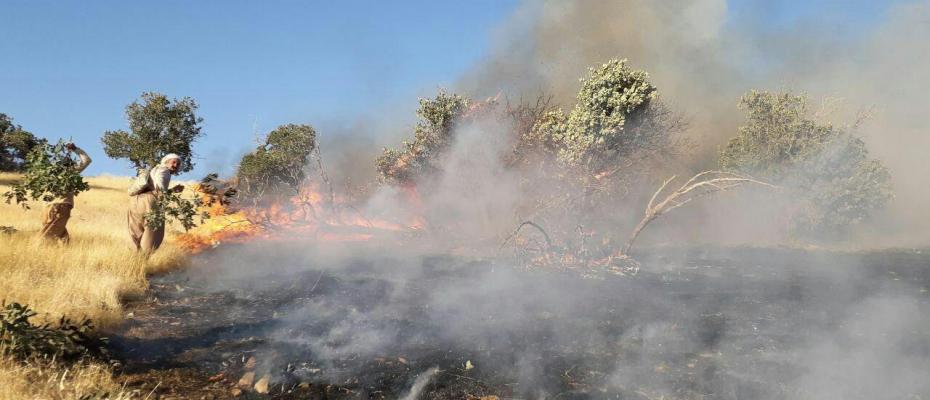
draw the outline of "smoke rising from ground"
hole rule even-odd
[[[500,262],[424,254],[418,250],[386,244],[296,244],[254,243],[205,256],[182,278],[183,285],[220,293],[233,304],[249,304],[250,313],[264,316],[256,322],[240,321],[244,328],[222,330],[247,337],[261,331],[262,341],[254,355],[279,384],[294,376],[313,383],[361,381],[361,389],[383,378],[375,360],[403,361],[402,394],[423,389],[420,399],[457,381],[472,379],[491,385],[505,384],[519,398],[592,398],[609,397],[693,399],[709,396],[724,399],[899,399],[930,394],[925,378],[930,372],[930,324],[921,316],[930,311],[925,292],[930,282],[920,266],[920,254],[865,255],[741,249],[665,252],[663,257],[644,259],[647,272],[635,279],[608,276],[590,280],[573,273],[521,270]],[[417,385],[415,376],[438,366],[431,384]],[[891,275],[883,263],[895,264]]]
[[[497,47],[459,81],[459,89],[477,97],[491,96],[500,91],[514,98],[551,94],[564,106],[570,105],[587,68],[613,58],[628,58],[633,66],[649,71],[664,100],[688,116],[696,150],[691,163],[697,170],[714,167],[718,148],[734,135],[744,116],[735,106],[741,94],[751,89],[807,91],[813,100],[824,99],[825,108],[839,108],[830,117],[838,124],[850,123],[858,111],[872,110],[873,117],[859,130],[874,155],[892,170],[897,197],[886,212],[862,230],[862,243],[869,246],[924,245],[930,242],[930,218],[925,211],[930,192],[921,182],[930,176],[930,166],[923,160],[930,141],[930,119],[926,118],[930,80],[925,72],[930,66],[930,23],[930,2],[922,1],[893,5],[883,20],[873,26],[855,26],[820,15],[785,26],[762,29],[755,19],[766,18],[766,4],[756,4],[759,15],[736,14],[724,0],[704,0],[688,2],[663,1],[525,1],[493,37]]]

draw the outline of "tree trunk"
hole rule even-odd
[[[634,229],[630,235],[626,243],[618,255],[628,255],[629,251],[637,238],[643,229],[653,220],[658,216],[654,213],[650,213],[645,216]]]

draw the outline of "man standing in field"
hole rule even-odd
[[[153,228],[146,223],[146,215],[155,207],[155,203],[163,193],[169,191],[168,187],[172,174],[177,174],[181,166],[181,158],[176,154],[168,154],[162,158],[160,163],[154,168],[139,175],[129,190],[130,199],[127,220],[130,235],[137,250],[141,251],[146,254],[150,254],[159,248],[164,236],[164,226]],[[183,185],[177,185],[169,190],[177,193],[183,191]]]
[[[67,193],[60,201],[54,202],[48,205],[44,214],[44,224],[38,235],[43,239],[56,240],[66,243],[69,241],[70,237],[66,227],[71,215],[74,204],[74,193]],[[78,162],[71,167],[79,174],[89,166],[92,160],[87,153],[72,143],[67,143],[66,149],[77,154],[79,158]],[[64,161],[70,161],[69,158]]]

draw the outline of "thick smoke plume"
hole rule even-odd
[[[735,106],[741,94],[751,89],[802,91],[823,102],[824,113],[839,124],[850,123],[860,111],[868,110],[872,116],[859,130],[874,155],[892,170],[897,197],[886,212],[862,230],[863,246],[924,245],[930,241],[930,218],[925,211],[930,192],[922,183],[930,173],[930,165],[923,161],[930,142],[930,119],[925,117],[930,80],[925,72],[930,66],[930,23],[930,1],[895,4],[875,25],[858,25],[829,18],[832,6],[824,6],[823,13],[782,26],[766,20],[769,5],[753,2],[759,15],[734,12],[725,0],[673,1],[565,1],[525,1],[494,37],[496,48],[458,82],[461,90],[481,98],[502,91],[515,98],[551,94],[562,104],[571,104],[585,69],[615,57],[626,58],[635,66],[649,71],[664,100],[689,116],[690,134],[698,148],[690,164],[701,170],[714,166],[718,149],[732,136],[744,118]]]

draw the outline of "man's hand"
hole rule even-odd
[[[171,191],[175,193],[181,193],[184,189],[185,188],[183,185],[179,184],[172,187]]]
[[[66,149],[70,151],[74,151],[76,148],[75,144],[73,143],[67,143],[65,146]]]

